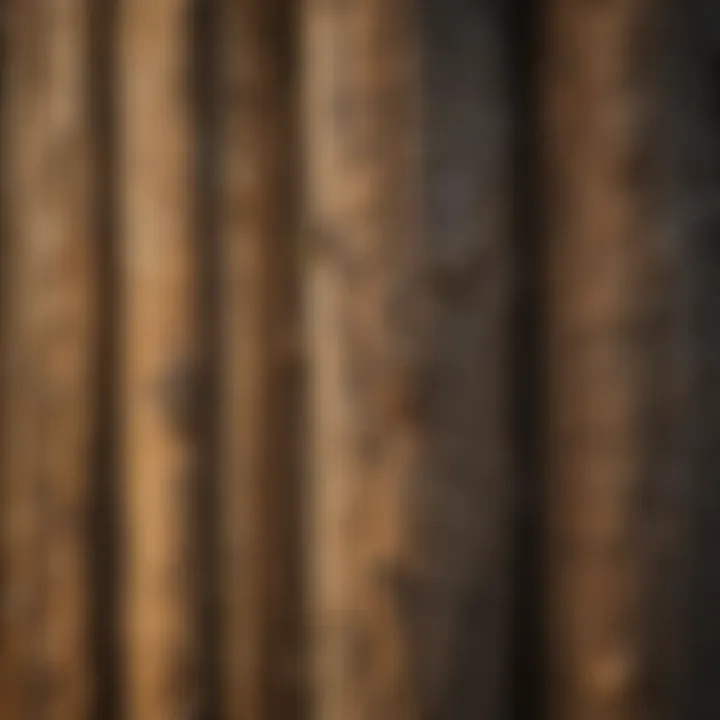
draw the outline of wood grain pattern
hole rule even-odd
[[[658,384],[658,370],[667,359],[661,342],[668,278],[660,234],[654,220],[658,173],[654,126],[657,99],[648,68],[652,68],[655,27],[652,3],[642,1],[593,4],[557,0],[548,6],[544,37],[547,56],[542,82],[544,120],[543,151],[549,231],[547,264],[549,389],[548,434],[549,486],[548,490],[551,714],[554,719],[654,718],[656,679],[650,641],[656,522],[653,497],[662,476],[652,458],[663,446],[654,446],[652,425],[666,415],[673,391],[671,372]]]
[[[128,715],[136,720],[195,716],[201,699],[198,684],[198,612],[195,591],[197,553],[191,500],[198,473],[199,412],[201,359],[198,344],[198,256],[193,227],[192,169],[194,165],[190,104],[190,4],[185,0],[122,0],[119,11],[119,97],[121,228],[121,360],[122,472],[125,553],[124,600],[125,673]]]
[[[396,311],[412,313],[413,290],[406,286],[419,250],[420,234],[413,222],[413,208],[417,207],[420,156],[416,123],[411,118],[419,100],[417,39],[402,21],[412,3],[315,3],[306,7],[307,112],[309,177],[308,204],[308,312],[314,445],[311,452],[312,504],[313,636],[319,648],[315,688],[318,718],[414,717],[408,649],[393,598],[395,574],[405,572],[408,559],[402,503],[404,491],[416,472],[420,449],[419,420],[410,408],[418,383],[409,364],[415,360],[414,338],[396,337]]]
[[[492,3],[450,2],[436,8],[429,4],[364,2],[334,3],[310,2],[304,16],[305,112],[307,187],[307,325],[310,366],[311,455],[310,572],[312,635],[316,650],[315,707],[319,718],[502,717],[506,701],[508,568],[511,486],[509,459],[509,269],[510,145],[503,8]]]
[[[93,705],[93,675],[88,616],[91,592],[87,554],[89,501],[92,490],[92,448],[94,424],[93,383],[97,357],[94,306],[94,248],[90,170],[91,132],[88,108],[88,53],[87,2],[80,0],[55,6],[37,1],[8,9],[8,116],[5,139],[9,162],[5,177],[9,190],[8,255],[11,271],[8,298],[12,352],[7,426],[13,427],[6,452],[9,567],[15,617],[10,634],[26,633],[23,669],[17,679],[26,710],[47,718],[89,718]]]
[[[292,182],[295,154],[292,74],[292,4],[282,0],[223,1],[220,18],[219,154],[221,165],[219,314],[221,318],[221,508],[223,543],[223,705],[226,718],[287,719],[301,716],[302,658],[299,654],[299,624],[302,601],[299,584],[301,540],[298,534],[299,507],[298,381],[299,359],[297,278],[299,271]]]

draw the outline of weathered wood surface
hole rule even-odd
[[[123,581],[123,675],[126,687],[125,710],[133,720],[193,717],[200,705],[199,662],[198,559],[193,500],[198,479],[202,356],[199,344],[199,240],[194,233],[193,167],[195,150],[190,85],[191,62],[190,3],[186,0],[122,0],[119,7],[118,108],[119,113],[121,338],[120,394],[124,576]]]
[[[301,679],[305,672],[299,646],[302,596],[299,582],[302,540],[298,533],[301,513],[299,475],[299,355],[297,278],[299,271],[294,207],[295,127],[292,44],[294,11],[286,0],[228,0],[221,3],[218,89],[220,181],[219,243],[220,383],[221,472],[220,507],[223,540],[222,593],[224,628],[222,643],[224,717],[283,720],[301,716]]]
[[[669,313],[669,254],[658,219],[662,173],[658,127],[657,44],[660,10],[643,1],[594,4],[557,0],[549,3],[544,24],[545,63],[542,78],[543,135],[541,141],[547,224],[547,351],[549,374],[547,452],[548,462],[548,547],[550,717],[589,720],[656,717],[661,668],[653,644],[668,629],[657,623],[663,589],[657,578],[658,563],[667,562],[674,533],[667,516],[667,468],[657,458],[671,459],[668,434],[678,391],[669,349],[672,319]]]
[[[645,720],[665,716],[716,718],[719,649],[716,466],[718,269],[714,250],[718,36],[712,0],[690,0],[669,24],[666,3],[562,0],[201,0],[6,0],[2,4],[0,107],[0,717],[17,720],[208,718],[212,720],[427,720],[498,719],[541,709],[512,701],[535,670],[548,671],[551,720]],[[547,487],[532,493],[547,532],[547,563],[518,573],[511,565],[538,560],[510,550],[519,490],[542,459]],[[546,629],[533,617],[512,629],[519,611],[536,603],[513,603],[513,581],[548,587]],[[526,629],[537,645],[520,681],[509,670],[513,631],[521,654]],[[663,110],[657,93],[668,82],[684,86]],[[537,292],[518,291],[516,269],[525,283],[542,274]],[[526,408],[522,392],[539,379],[547,381]]]
[[[6,276],[5,298],[7,341],[3,465],[5,548],[8,588],[7,644],[16,649],[14,690],[21,698],[22,712],[45,718],[90,718],[93,707],[93,666],[90,637],[89,516],[92,489],[95,412],[93,393],[97,359],[94,271],[96,245],[93,233],[91,161],[92,129],[90,124],[88,78],[88,4],[82,0],[58,4],[31,2],[5,7],[4,158]]]
[[[310,2],[304,16],[305,113],[307,180],[307,321],[310,369],[311,455],[311,575],[316,710],[320,718],[502,717],[505,702],[507,567],[510,498],[507,383],[509,300],[509,142],[501,8],[493,4],[450,3],[441,10],[428,4],[366,2],[334,3]]]
[[[423,2],[423,79],[422,140],[426,155],[422,221],[427,253],[421,291],[429,295],[433,313],[431,374],[428,380],[428,461],[415,509],[420,521],[417,540],[429,573],[418,599],[422,605],[415,652],[427,666],[420,677],[416,693],[428,693],[423,710],[443,718],[506,717],[509,712],[509,653],[511,613],[511,543],[515,492],[511,459],[511,441],[513,269],[512,244],[514,200],[512,169],[513,116],[508,8],[503,2],[454,0],[443,4]]]
[[[718,101],[718,59],[720,51],[720,17],[717,4],[706,0],[695,0],[674,8],[672,58],[672,148],[677,170],[674,179],[676,237],[681,249],[683,300],[683,339],[688,352],[687,363],[689,393],[683,439],[687,463],[682,467],[684,483],[682,509],[685,519],[687,544],[684,549],[683,606],[685,614],[678,633],[682,643],[679,717],[706,720],[720,713],[720,688],[717,669],[720,665],[720,627],[717,610],[720,599],[720,569],[714,549],[720,540],[720,492],[716,474],[720,458],[717,427],[720,408],[720,387],[717,370],[720,353],[720,293],[720,261],[718,239],[720,224],[720,147],[717,130],[720,113]]]

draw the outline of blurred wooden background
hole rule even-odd
[[[0,719],[5,720],[714,720],[720,717],[720,533],[719,432],[720,264],[718,220],[720,17],[710,0],[572,0],[0,0]]]

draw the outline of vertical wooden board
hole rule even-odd
[[[677,503],[686,520],[682,573],[676,576],[683,590],[683,621],[678,625],[682,651],[677,669],[680,678],[677,716],[697,720],[715,717],[720,711],[720,693],[717,670],[720,659],[720,632],[717,610],[720,599],[720,573],[715,550],[720,539],[720,494],[717,481],[720,392],[717,369],[720,358],[720,297],[717,290],[720,279],[720,258],[718,254],[720,146],[717,133],[720,111],[717,101],[718,55],[720,48],[720,18],[716,4],[705,0],[697,0],[673,7],[672,24],[673,93],[671,146],[676,162],[674,178],[676,235],[681,251],[682,269],[684,349],[688,352],[689,391],[686,409],[685,441],[686,457],[681,476],[684,504]]]
[[[657,374],[666,358],[661,342],[667,287],[667,266],[654,217],[657,187],[656,96],[648,70],[652,65],[658,7],[643,1],[596,4],[556,0],[546,9],[542,82],[544,178],[547,220],[548,386],[549,609],[550,715],[557,719],[648,718],[657,712],[652,694],[654,677],[651,635],[663,629],[649,627],[655,527],[653,498],[660,476],[653,460],[652,423],[663,418],[667,387]]]
[[[43,8],[42,21],[46,88],[40,110],[45,122],[39,203],[44,223],[45,264],[35,292],[43,298],[42,334],[37,351],[43,394],[38,439],[44,446],[39,472],[42,476],[42,504],[45,623],[44,643],[48,677],[45,695],[47,718],[89,718],[92,707],[92,663],[89,630],[90,595],[88,517],[92,484],[94,411],[92,393],[96,362],[93,272],[96,245],[92,233],[92,205],[90,172],[91,130],[89,126],[89,95],[87,86],[89,50],[87,1],[80,0]]]
[[[10,558],[8,583],[18,595],[14,611],[27,616],[27,625],[16,623],[30,642],[19,681],[26,702],[25,709],[49,718],[88,718],[92,707],[92,667],[88,619],[90,585],[87,570],[87,524],[91,477],[93,410],[91,393],[95,359],[93,301],[93,239],[91,235],[89,168],[90,130],[88,121],[86,3],[80,0],[57,7],[36,3],[8,10],[8,102],[14,105],[6,112],[5,139],[9,159],[6,179],[10,211],[8,226],[10,326],[13,330],[10,382],[13,388],[6,427],[10,427],[6,471],[10,535],[7,541]]]
[[[429,391],[429,459],[415,509],[421,528],[417,541],[430,571],[427,588],[421,588],[416,654],[423,662],[418,688],[425,692],[424,709],[442,718],[504,718],[509,710],[511,544],[514,494],[511,449],[513,266],[513,109],[511,99],[510,15],[506,3],[492,0],[448,0],[442,3],[423,2],[423,141],[426,152],[424,210],[427,255],[423,291],[430,296],[433,308],[432,373]]]
[[[343,377],[342,282],[338,266],[314,253],[322,238],[336,236],[338,229],[338,193],[342,178],[339,155],[339,130],[336,126],[335,103],[340,96],[341,66],[338,50],[346,40],[339,32],[340,4],[309,0],[302,5],[301,26],[301,93],[303,152],[303,228],[304,333],[307,345],[308,373],[307,406],[308,432],[306,512],[307,585],[311,652],[311,716],[320,720],[349,717],[355,700],[350,690],[346,657],[345,625],[347,618],[349,568],[347,564],[346,528],[351,478],[348,409]]]
[[[10,717],[20,719],[32,710],[33,680],[37,676],[40,615],[38,584],[37,507],[35,500],[36,474],[32,459],[36,453],[35,418],[37,391],[33,346],[35,323],[31,321],[33,286],[29,257],[30,243],[22,241],[31,237],[30,225],[37,212],[31,200],[35,195],[32,184],[37,184],[37,149],[40,143],[37,115],[38,84],[33,78],[31,59],[38,50],[38,37],[32,33],[37,13],[35,5],[29,3],[20,8],[3,5],[3,18],[7,40],[3,112],[3,180],[9,212],[4,219],[5,236],[3,278],[5,348],[3,386],[2,507],[3,569],[5,583],[3,609],[3,641],[12,675],[12,695],[8,700]]]
[[[51,689],[47,718],[89,718],[93,707],[92,686],[93,664],[89,632],[90,594],[88,528],[92,484],[94,423],[93,391],[97,357],[94,278],[96,244],[92,235],[93,228],[90,165],[92,131],[89,125],[89,94],[87,85],[89,53],[89,4],[82,0],[47,9],[48,89],[45,109],[47,128],[43,172],[47,198],[48,244],[53,254],[48,260],[48,277],[44,279],[48,315],[43,332],[44,377],[47,385],[43,406],[45,430],[43,473],[47,484],[45,541],[47,625],[46,640]]]
[[[193,716],[198,710],[198,611],[193,585],[195,581],[192,496],[198,470],[200,356],[198,318],[198,256],[192,226],[194,220],[191,170],[194,166],[190,98],[190,3],[186,0],[122,0],[119,10],[119,150],[121,209],[121,352],[122,480],[125,554],[124,615],[126,705],[128,716],[136,720]]]
[[[220,85],[219,104],[221,176],[220,235],[221,391],[221,504],[223,543],[223,607],[224,711],[227,718],[289,718],[299,715],[298,680],[299,542],[297,531],[298,504],[297,409],[296,285],[297,263],[290,187],[294,156],[290,77],[292,4],[281,0],[222,1],[220,20]]]
[[[267,147],[267,117],[258,118],[264,106],[257,100],[266,91],[263,62],[266,58],[257,32],[261,6],[253,2],[223,2],[219,26],[222,37],[220,55],[222,144],[220,154],[222,158],[221,283],[222,346],[220,356],[223,369],[221,499],[223,544],[222,581],[224,621],[223,646],[223,710],[226,718],[263,718],[264,638],[264,568],[260,509],[264,493],[264,449],[267,407],[266,287],[267,239],[263,231],[264,169]]]
[[[434,684],[431,656],[440,650],[429,606],[438,582],[436,559],[423,545],[423,491],[434,479],[426,477],[427,443],[432,441],[434,428],[428,428],[428,393],[433,360],[431,303],[425,276],[427,261],[422,219],[421,54],[419,6],[412,2],[388,4],[377,2],[307,3],[304,22],[307,248],[307,309],[313,439],[310,462],[313,534],[310,538],[313,638],[316,648],[315,698],[318,718],[415,717],[437,710],[424,683]]]

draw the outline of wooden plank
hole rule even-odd
[[[136,720],[194,716],[200,705],[198,611],[195,589],[197,556],[192,512],[199,462],[201,353],[199,345],[199,266],[194,227],[192,170],[194,166],[190,93],[190,3],[185,0],[122,0],[119,10],[119,94],[121,230],[121,406],[125,557],[124,596],[124,669],[127,714]]]
[[[6,191],[6,208],[13,209],[4,218],[3,305],[5,341],[4,351],[2,484],[3,498],[3,569],[6,592],[3,605],[3,645],[7,654],[7,665],[12,674],[12,692],[8,704],[13,720],[24,718],[33,708],[34,691],[41,664],[38,651],[41,620],[38,562],[38,506],[35,500],[37,477],[32,459],[36,451],[37,373],[34,366],[37,356],[33,351],[36,323],[31,322],[32,299],[37,283],[33,282],[29,252],[33,243],[20,241],[32,237],[31,220],[38,212],[32,201],[37,180],[37,153],[41,136],[36,109],[38,101],[37,82],[32,82],[30,57],[36,52],[38,37],[32,33],[38,10],[32,3],[12,13],[3,6],[5,29],[7,39],[3,116],[3,181]]]
[[[668,419],[675,387],[663,337],[667,323],[668,261],[655,217],[658,198],[657,94],[652,71],[656,51],[658,8],[642,0],[591,5],[567,0],[550,2],[544,22],[544,69],[542,80],[544,183],[548,224],[546,289],[548,302],[548,463],[550,715],[559,719],[646,718],[657,714],[658,662],[651,650],[661,627],[653,626],[657,529],[658,488],[664,472],[655,461],[668,437],[654,432]]]
[[[7,149],[9,292],[12,344],[9,411],[6,480],[8,519],[9,584],[14,588],[10,606],[18,622],[12,633],[23,634],[22,668],[18,680],[25,710],[49,718],[89,718],[92,709],[93,669],[89,631],[90,580],[88,574],[88,517],[92,478],[93,403],[92,392],[96,358],[90,168],[91,137],[88,114],[86,2],[79,0],[57,6],[34,2],[8,9],[8,102],[14,106],[8,110],[5,139]]]
[[[307,324],[310,368],[311,484],[309,535],[312,640],[315,646],[314,706],[317,718],[411,718],[417,713],[409,651],[393,592],[395,575],[414,571],[405,523],[405,493],[421,463],[422,421],[412,405],[419,385],[415,327],[399,328],[396,311],[422,323],[424,311],[410,285],[421,255],[420,210],[419,51],[410,18],[416,8],[413,2],[384,3],[374,1],[342,3],[307,2],[303,19],[304,111],[307,171]]]
[[[297,437],[298,415],[297,279],[297,242],[291,193],[295,150],[292,105],[292,4],[281,0],[225,0],[220,7],[219,155],[221,167],[219,302],[221,385],[221,509],[223,542],[222,583],[224,629],[222,637],[224,717],[262,720],[291,718],[301,715],[299,677],[300,545],[298,492],[299,466]]]
[[[84,0],[76,0],[58,5],[43,5],[45,68],[46,89],[40,110],[46,125],[43,151],[41,212],[45,214],[46,267],[36,292],[44,296],[43,341],[37,349],[44,387],[38,440],[44,445],[40,470],[45,484],[43,503],[46,635],[45,640],[48,668],[46,718],[90,718],[93,705],[93,663],[90,638],[89,515],[93,480],[94,400],[93,395],[97,356],[94,276],[97,245],[94,238],[91,166],[92,138],[89,113],[89,4]]]
[[[720,454],[717,439],[720,387],[716,370],[720,356],[720,297],[717,291],[720,273],[717,238],[720,221],[718,206],[720,148],[717,137],[720,108],[716,100],[718,51],[720,47],[720,18],[717,5],[707,0],[695,0],[671,9],[672,34],[667,53],[672,63],[667,77],[672,89],[671,124],[667,142],[674,161],[672,218],[680,271],[682,334],[678,343],[685,353],[688,391],[681,440],[684,453],[678,475],[680,490],[675,508],[685,521],[681,570],[672,577],[682,595],[682,616],[675,626],[681,652],[674,669],[678,706],[673,708],[678,717],[701,719],[715,717],[720,710],[720,688],[717,681],[717,668],[720,661],[720,627],[717,622],[717,608],[720,601],[720,569],[714,549],[720,539],[720,493],[716,479]]]
[[[425,289],[433,302],[432,377],[429,386],[429,431],[425,441],[429,452],[416,511],[421,521],[417,544],[431,570],[416,633],[419,655],[425,665],[417,685],[426,695],[423,708],[439,717],[507,717],[510,697],[511,545],[513,531],[512,400],[515,391],[512,354],[513,272],[513,236],[513,203],[513,117],[509,18],[507,3],[490,0],[449,0],[423,3],[424,77],[423,142],[426,149],[424,210],[423,217],[428,249]]]
[[[302,46],[302,103],[304,175],[303,242],[305,313],[303,331],[306,337],[308,361],[308,450],[307,457],[308,487],[304,506],[307,520],[307,583],[311,654],[311,716],[320,720],[351,718],[355,697],[351,690],[347,660],[348,582],[351,571],[348,565],[346,531],[353,470],[349,432],[349,413],[343,376],[345,363],[342,330],[342,279],[339,268],[311,254],[316,237],[337,237],[339,205],[338,192],[344,179],[340,171],[340,133],[334,115],[335,98],[342,96],[337,85],[343,82],[338,49],[347,39],[339,34],[340,18],[339,5],[316,0],[305,3],[301,18]]]

